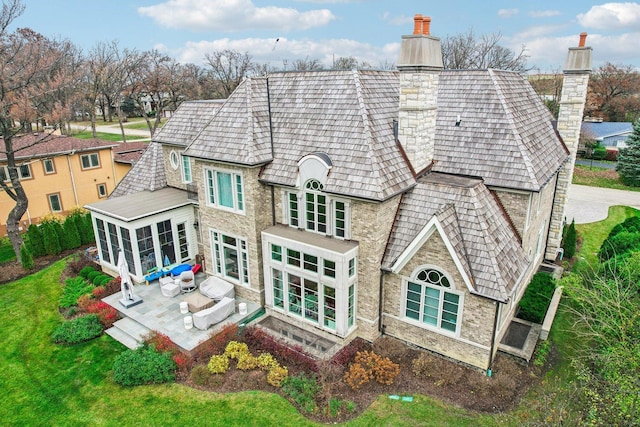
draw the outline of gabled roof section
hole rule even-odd
[[[496,201],[481,180],[435,173],[430,173],[419,180],[416,186],[404,196],[394,225],[383,261],[383,267],[390,269],[397,263],[425,227],[436,216],[453,252],[459,260],[458,267],[463,275],[467,274],[476,294],[500,301],[506,301],[511,291],[528,267],[528,261],[519,243],[517,235],[513,232]]]
[[[551,115],[531,86],[516,72],[489,70],[448,70],[441,73],[438,94],[438,108],[436,126],[435,161],[434,171],[471,176],[483,177],[485,185],[533,191],[539,191],[553,176],[568,158],[568,152],[557,136],[553,128]],[[462,122],[456,126],[458,116]]]
[[[119,183],[109,196],[109,199],[144,191],[153,191],[161,189],[167,186],[161,143],[155,142],[151,142],[140,158]]]
[[[398,104],[398,75],[394,72],[342,70],[338,71],[282,73],[269,76],[269,82],[273,132],[274,158],[264,169],[261,176],[263,181],[286,186],[295,186],[298,172],[297,163],[305,155],[316,152],[327,153],[333,165],[325,185],[326,192],[373,200],[384,200],[411,187],[415,181],[396,143],[393,130],[393,121],[397,120]]]
[[[153,141],[186,147],[213,117],[223,104],[225,100],[216,99],[214,100],[206,100],[188,101],[182,102],[178,108],[172,115],[165,125],[154,135]]]
[[[631,122],[583,122],[581,126],[581,132],[597,140],[601,140],[607,137],[620,135],[629,136],[633,131],[633,126]]]
[[[244,80],[187,148],[184,155],[215,161],[253,166],[263,164],[271,160],[271,150],[269,128],[269,116],[267,94],[267,80],[262,78]]]
[[[45,133],[31,133],[23,135],[17,135],[13,137],[12,142],[16,160],[20,161],[33,158],[48,158],[63,155],[107,149],[118,146],[118,143],[96,139],[83,139],[62,135],[56,135]],[[4,150],[4,145],[3,138],[0,137],[3,147],[0,151],[0,161],[8,159]]]

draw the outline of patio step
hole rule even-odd
[[[122,319],[115,322],[112,327],[105,332],[119,342],[131,349],[139,348],[144,340],[144,336],[148,334],[150,330],[144,326],[128,317]]]

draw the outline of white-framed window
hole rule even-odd
[[[451,279],[437,268],[429,267],[420,270],[407,282],[406,295],[404,305],[406,318],[416,321],[434,328],[453,333],[459,332],[461,318],[462,294],[453,290],[451,286]]]
[[[61,202],[60,193],[53,193],[47,195],[51,212],[61,212],[63,211]]]
[[[103,198],[107,196],[107,188],[105,183],[101,183],[96,185],[99,198]]]
[[[45,174],[53,174],[56,172],[54,163],[53,159],[43,159],[42,164],[43,162],[43,169]]]
[[[311,179],[304,184],[304,190],[299,193],[292,191],[285,192],[285,209],[286,221],[290,226],[321,234],[333,236],[342,239],[348,239],[350,235],[350,204],[347,200],[333,198],[323,193],[324,186],[317,180]]]
[[[98,153],[91,153],[89,154],[84,154],[80,156],[81,163],[82,169],[89,169],[101,167],[100,166],[99,156]]]
[[[244,212],[244,194],[242,176],[240,172],[205,168],[205,179],[207,195],[207,202],[210,205],[237,212]]]
[[[179,165],[179,160],[177,152],[174,150],[173,149],[170,153],[169,157],[170,163],[173,169],[176,170],[178,169]]]
[[[178,246],[180,258],[181,262],[183,262],[189,258],[189,251],[187,235],[186,227],[186,223],[177,223],[178,242]]]
[[[182,182],[185,183],[190,183],[192,182],[192,178],[191,165],[189,157],[182,155],[181,156],[181,166],[182,164],[181,172]]]
[[[217,274],[243,285],[249,285],[250,281],[249,274],[248,250],[246,241],[237,237],[225,234],[224,233],[211,230],[211,236],[212,258],[214,260],[215,270]]]
[[[27,179],[31,179],[32,177],[31,169],[29,164],[24,164],[22,165],[16,166],[16,171],[17,169],[19,180]],[[0,180],[5,181],[9,181],[10,177],[7,166],[0,166]]]

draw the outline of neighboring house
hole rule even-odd
[[[429,36],[427,23],[418,14],[413,35],[403,37],[397,71],[341,71],[281,72],[245,80],[221,106],[213,101],[184,102],[155,137],[148,150],[107,200],[86,206],[92,211],[102,266],[115,270],[117,248],[123,247],[135,278],[140,282],[147,268],[162,264],[165,255],[172,261],[191,262],[198,256],[207,273],[234,283],[236,295],[264,306],[268,315],[342,346],[357,337],[372,341],[383,333],[483,369],[488,368],[528,283],[544,259],[554,260],[560,241],[566,196],[578,140],[589,73],[591,48],[571,48],[565,66],[565,91],[556,134],[551,115],[529,84],[518,73],[493,70],[443,70],[439,38]]]
[[[13,145],[20,179],[29,201],[28,210],[21,220],[21,226],[24,230],[32,223],[38,223],[40,217],[50,212],[64,214],[72,208],[106,198],[126,172],[119,174],[114,165],[112,148],[118,145],[112,142],[90,139],[81,139],[65,136],[37,133],[13,137]],[[9,211],[15,206],[15,202],[0,187],[0,235],[6,235],[6,222]],[[10,184],[5,152],[0,152],[0,179]]]
[[[597,141],[602,145],[608,148],[612,148],[616,150],[620,148],[625,148],[627,139],[633,132],[633,124],[630,122],[614,122],[592,121],[584,121],[582,124],[581,131],[584,137]]]
[[[113,154],[115,169],[116,170],[115,175],[121,179],[125,176],[135,163],[139,160],[149,144],[146,142],[127,142],[125,143],[119,143],[113,150]]]

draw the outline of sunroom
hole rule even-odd
[[[165,188],[155,191],[144,191],[91,204],[85,206],[91,213],[101,267],[117,272],[118,249],[122,249],[134,282],[142,282],[148,271],[156,267],[193,262],[197,253],[197,230],[198,224],[195,211],[196,201],[189,199],[187,191],[172,188]]]

